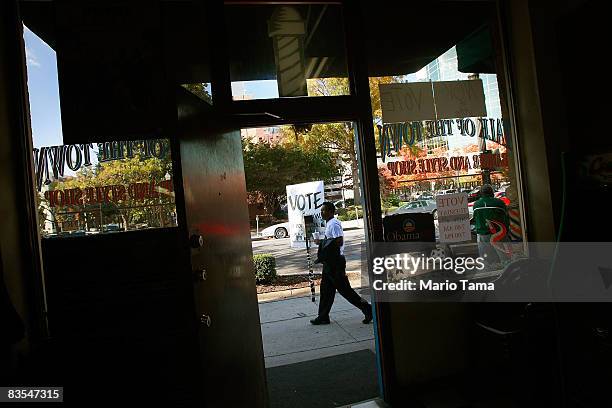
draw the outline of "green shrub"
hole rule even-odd
[[[400,199],[397,195],[391,194],[390,195],[383,197],[382,203],[384,208],[385,207],[399,207],[400,205]]]
[[[345,213],[337,216],[338,220],[343,221],[348,221],[354,219],[355,217],[354,212],[353,214],[349,213]]]
[[[276,268],[276,262],[274,256],[269,254],[258,254],[253,256],[253,261],[254,265],[256,284],[264,284],[271,283],[275,279],[277,275]]]

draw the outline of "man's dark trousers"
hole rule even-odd
[[[346,269],[346,260],[343,255],[333,261],[327,261],[323,263],[322,278],[320,288],[320,299],[318,316],[322,319],[328,319],[330,311],[334,301],[336,289],[349,302],[364,312],[365,308],[370,307],[368,303],[359,296],[351,287],[345,271]]]

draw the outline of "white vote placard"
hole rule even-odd
[[[414,121],[431,120],[435,120],[435,110],[431,82],[416,82],[414,83],[380,84],[379,85],[383,122],[388,123],[409,122]]]
[[[436,196],[437,211],[440,242],[448,242],[446,243],[456,242],[471,241],[471,236],[469,219],[468,200],[468,194],[464,192],[462,193],[446,194]]]
[[[451,81],[445,81],[433,82],[433,86],[436,108],[437,120],[471,117],[486,117],[486,106],[482,80],[478,79],[473,80]]]
[[[324,185],[323,181],[315,181],[299,184],[286,186],[287,196],[289,226],[290,242],[291,248],[303,248],[306,244],[305,239],[306,229],[304,223],[304,216],[313,215],[314,223],[317,228],[322,228],[323,221],[320,210],[324,200]]]

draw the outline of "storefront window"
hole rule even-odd
[[[169,142],[164,139],[120,142],[93,143],[78,145],[65,145],[35,148],[34,153],[36,182],[38,191],[37,201],[39,214],[41,236],[47,237],[84,235],[140,229],[177,226]]]
[[[40,234],[43,238],[84,236],[94,234],[150,228],[177,226],[170,144],[168,139],[157,139],[74,144],[63,145],[55,51],[25,27],[24,38],[26,45],[29,95],[32,129],[35,182]]]
[[[233,100],[241,100],[289,97],[346,95],[349,93],[341,9],[339,5],[316,4],[284,5],[226,5],[226,18]],[[332,79],[342,83],[341,90],[334,93],[328,93],[322,86],[321,79]]]
[[[490,235],[503,234],[505,238],[514,242],[523,240],[516,162],[516,150],[513,145],[507,106],[499,73],[503,72],[496,54],[492,27],[486,24],[466,37],[456,39],[457,43],[414,72],[402,73],[390,72],[390,76],[370,78],[378,159],[378,167],[383,217],[405,214],[431,214],[434,227],[436,243],[452,245],[475,242],[479,231],[474,219],[474,203],[482,197],[481,189],[485,184],[493,187],[493,196],[505,204],[510,221],[503,227],[491,227]],[[416,237],[419,231],[417,226],[413,232],[409,237]]]

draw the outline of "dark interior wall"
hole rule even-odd
[[[553,30],[557,44],[559,64],[559,74],[562,85],[559,90],[562,94],[566,107],[567,116],[562,121],[567,127],[569,135],[569,150],[608,151],[612,148],[612,142],[606,133],[609,129],[607,118],[612,107],[612,101],[609,96],[612,91],[612,84],[607,77],[609,58],[608,54],[610,37],[607,29],[611,7],[606,1],[572,1],[555,19]]]
[[[611,90],[610,82],[604,78],[606,51],[604,30],[609,9],[603,2],[581,0],[579,1],[547,2],[530,1],[529,7],[534,55],[534,70],[536,74],[543,127],[543,137],[545,145],[556,233],[560,233],[562,226],[576,221],[571,214],[575,209],[573,205],[566,206],[566,213],[562,214],[565,192],[566,204],[577,194],[572,185],[572,175],[577,172],[573,159],[584,153],[603,153],[612,149],[612,143],[606,136],[606,117],[612,104],[608,96]],[[584,240],[585,237],[564,235],[562,240]],[[562,168],[563,154],[566,159],[565,176]],[[591,235],[591,240],[600,240]]]
[[[468,357],[468,328],[470,324],[470,314],[468,305],[457,303],[418,303],[394,303],[391,308],[392,312],[391,317],[394,336],[393,340],[397,380],[402,388],[416,388],[429,382],[461,373],[466,370]]]
[[[534,36],[539,66],[550,65],[540,76],[540,92],[542,103],[550,109],[550,115],[544,117],[544,123],[549,129],[547,137],[550,141],[549,163],[559,163],[554,172],[551,165],[551,183],[561,241],[608,242],[612,220],[607,215],[612,194],[606,183],[585,182],[579,175],[581,157],[591,154],[603,154],[612,152],[612,141],[608,134],[607,118],[612,107],[610,97],[612,85],[607,77],[610,7],[609,2],[574,0],[544,7],[536,2],[531,2],[531,15],[541,25]],[[559,329],[559,352],[566,398],[572,404],[583,406],[610,406],[612,402],[608,389],[612,374],[612,324],[610,303],[569,303],[556,306]],[[565,177],[560,170],[561,154],[564,153]],[[610,170],[604,169],[600,176],[607,176]]]
[[[560,85],[558,89],[562,96],[566,109],[559,125],[567,130],[567,143],[564,151],[566,172],[564,187],[565,199],[565,212],[561,219],[561,235],[563,241],[588,241],[606,242],[610,241],[609,232],[612,227],[612,218],[600,215],[608,214],[612,193],[609,182],[611,172],[610,157],[605,158],[597,168],[592,163],[585,165],[584,157],[592,154],[609,155],[612,151],[612,141],[609,136],[608,116],[612,105],[610,98],[612,85],[607,77],[608,67],[608,36],[605,29],[612,7],[605,2],[589,1],[575,2],[555,19],[554,30],[560,63],[559,68]],[[598,218],[597,227],[593,228],[583,219],[585,211],[585,199],[589,204],[589,212]]]
[[[606,135],[606,118],[612,103],[609,98],[611,84],[605,79],[606,38],[604,34],[609,7],[604,2],[578,0],[574,1],[518,1],[506,2],[508,44],[515,100],[517,130],[527,193],[526,213],[528,218],[528,238],[532,241],[554,240],[560,232],[560,228],[578,220],[583,210],[566,205],[566,213],[562,213],[565,193],[565,204],[571,203],[572,195],[581,194],[574,189],[572,175],[578,172],[572,159],[583,153],[603,153],[612,149],[612,143]],[[563,240],[601,240],[590,233],[590,237],[563,234]],[[562,163],[566,155],[565,171]],[[591,196],[599,193],[588,192]]]
[[[23,51],[22,29],[19,21],[17,2],[11,0],[0,3],[0,105],[0,247],[3,276],[3,281],[0,285],[6,285],[8,296],[25,325],[26,339],[19,344],[19,354],[25,353],[31,341],[41,337],[44,333],[43,305],[40,281],[41,281],[38,239],[36,232],[36,212],[34,207],[33,182],[29,171],[32,157],[28,122],[29,118],[25,77],[25,57]],[[4,352],[6,336],[14,340],[15,336],[9,333],[10,327],[4,326],[0,329],[0,342]],[[5,304],[3,303],[2,317],[6,316]],[[4,325],[8,322],[1,320]],[[21,337],[22,333],[16,333]]]
[[[550,189],[550,208],[553,215],[555,238],[559,236],[562,241],[609,242],[610,217],[604,215],[609,211],[610,191],[603,183],[594,188],[583,185],[577,175],[580,171],[578,164],[584,154],[602,154],[612,151],[612,142],[607,133],[606,119],[612,106],[610,99],[611,85],[607,77],[608,34],[610,7],[606,2],[581,0],[559,2],[525,1],[508,2],[510,12],[520,24],[511,25],[509,30],[512,41],[511,50],[519,104],[525,101],[525,93],[533,93],[541,116],[541,130],[533,133],[541,142],[541,149],[535,156],[529,154],[541,169],[543,160],[546,164],[545,173],[539,174],[530,171],[533,161],[529,159],[523,162],[529,190],[528,216],[537,233],[529,235],[531,240],[540,240],[550,234],[543,235],[540,214],[547,215],[542,202],[534,197],[534,188],[548,184]],[[548,350],[555,350],[554,362],[559,366],[559,380],[563,387],[562,399],[570,406],[610,406],[611,402],[607,388],[612,376],[612,345],[610,308],[608,303],[567,303],[554,305],[554,313],[549,320],[557,326],[550,328],[557,334],[546,344]],[[538,115],[524,115],[526,106],[519,106],[517,118],[519,125],[526,129],[530,120]],[[520,52],[530,48],[533,56],[531,65],[528,57]],[[526,133],[521,133],[529,147],[534,143]]]

